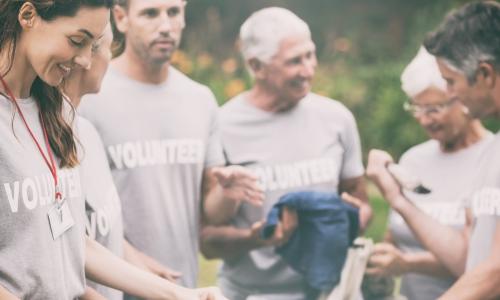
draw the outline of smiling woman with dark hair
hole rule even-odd
[[[73,167],[77,165],[76,149],[71,128],[63,116],[63,99],[61,93],[56,87],[73,67],[88,67],[90,63],[89,59],[91,43],[101,32],[100,28],[108,19],[98,22],[99,14],[103,17],[109,14],[109,9],[112,4],[112,0],[85,0],[79,1],[59,0],[14,1],[0,0],[0,75],[4,77],[7,83],[15,81],[10,84],[16,97],[24,98],[32,96],[42,112],[41,117],[45,124],[49,141],[54,153],[60,160],[61,167]],[[1,89],[5,95],[6,90],[3,86]],[[92,34],[91,30],[98,30]],[[14,75],[21,75],[17,79]]]
[[[22,1],[0,0],[0,141],[0,273],[0,293],[3,297],[16,297],[24,299],[73,299],[81,295],[85,286],[84,274],[85,246],[83,219],[84,215],[84,203],[79,183],[77,149],[71,125],[71,107],[64,99],[57,87],[73,68],[89,68],[91,46],[102,34],[109,19],[110,0],[66,1]]]
[[[102,51],[104,63],[99,63],[95,50],[106,40],[108,47],[111,41],[109,26],[111,0],[88,0],[22,1],[0,0],[0,138],[2,142],[0,146],[0,299],[75,299],[83,296],[89,299],[101,299],[100,295],[85,293],[85,276],[98,282],[134,295],[150,299],[225,299],[216,288],[189,290],[171,283],[164,279],[129,265],[85,235],[85,206],[84,195],[88,192],[86,185],[81,185],[79,161],[80,147],[73,134],[73,109],[58,87],[72,74],[89,71],[92,63],[97,63],[92,70],[98,78],[84,77],[94,83],[99,81],[99,73],[103,73],[110,55]]]

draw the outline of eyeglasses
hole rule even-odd
[[[456,97],[445,102],[440,103],[436,104],[432,104],[420,105],[409,102],[405,102],[403,106],[405,111],[411,113],[414,117],[418,117],[423,115],[430,116],[434,116],[439,115],[445,113],[456,101]]]

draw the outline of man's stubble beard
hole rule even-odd
[[[178,43],[172,48],[173,49],[163,56],[159,57],[155,57],[151,52],[151,48],[142,44],[131,43],[132,48],[136,55],[138,57],[147,65],[155,66],[169,64],[175,52],[179,47]]]

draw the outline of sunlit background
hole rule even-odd
[[[400,87],[400,75],[403,69],[416,53],[426,33],[436,27],[449,10],[469,1],[456,0],[276,0],[190,0],[187,6],[187,23],[181,49],[175,56],[175,65],[192,78],[210,87],[221,104],[249,87],[251,82],[238,52],[237,37],[240,25],[252,12],[264,7],[278,6],[290,9],[309,24],[317,47],[318,64],[313,91],[340,101],[349,107],[356,117],[362,141],[365,161],[367,151],[372,148],[381,148],[390,151],[396,158],[411,146],[424,141],[426,136],[410,115],[403,110],[402,105],[406,98]],[[366,234],[377,240],[381,239],[385,231],[388,207],[371,187],[370,195],[375,211],[375,218]],[[214,284],[217,264],[202,259],[200,285]],[[495,131],[500,128],[500,122],[488,121],[486,126]]]

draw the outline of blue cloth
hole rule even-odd
[[[348,247],[352,245],[353,240],[357,237],[359,229],[359,221],[358,210],[342,201],[337,194],[312,191],[291,192],[281,197],[268,214],[266,224],[260,234],[265,239],[270,238],[273,234],[276,226],[280,220],[281,212],[284,206],[294,209],[298,215],[298,224],[297,228],[286,244],[276,249],[277,253],[295,270],[304,276],[309,289],[323,291],[330,291],[340,280],[341,273],[347,254]]]

